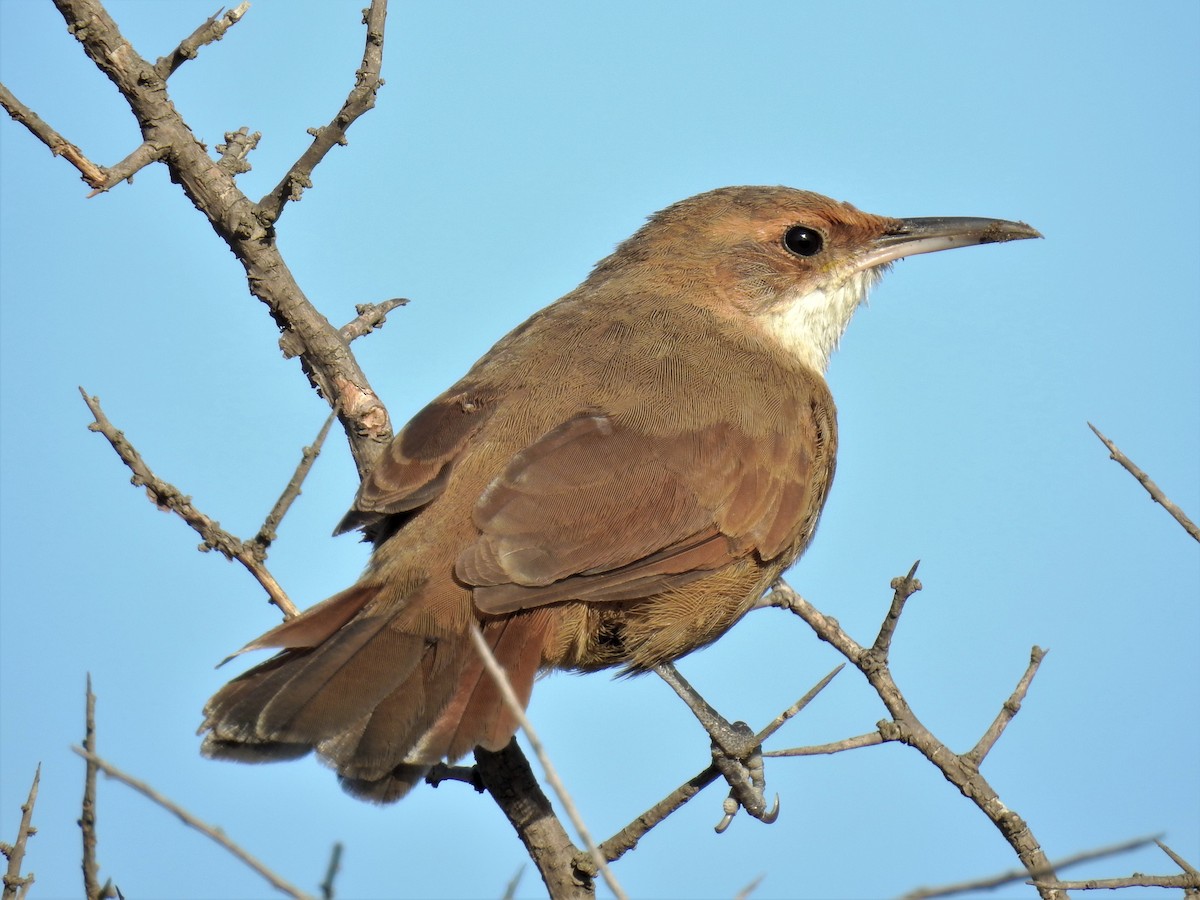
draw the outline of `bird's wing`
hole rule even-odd
[[[457,559],[456,576],[474,587],[475,602],[483,613],[496,614],[564,600],[613,601],[645,596],[685,583],[753,553],[769,561],[793,546],[806,523],[818,512],[822,498],[814,494],[814,463],[823,450],[812,434],[800,426],[753,437],[729,423],[714,424],[670,436],[652,435],[595,413],[572,417],[519,453],[481,495],[472,515],[481,535]]]
[[[460,389],[440,397],[421,410],[390,443],[377,463],[361,484],[352,507],[333,532],[339,534],[359,528],[369,529],[386,516],[410,511],[425,505],[443,492],[452,465],[472,436],[480,430],[496,409],[493,397],[467,389]]]

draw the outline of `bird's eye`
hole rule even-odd
[[[799,256],[806,257],[814,256],[823,249],[824,239],[821,233],[812,228],[800,224],[792,227],[784,234],[783,243],[786,249]]]

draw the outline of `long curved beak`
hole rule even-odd
[[[974,217],[927,217],[896,220],[898,225],[875,238],[865,253],[856,263],[860,271],[887,264],[903,257],[974,245],[1044,237],[1041,233],[1025,223],[1006,220]]]

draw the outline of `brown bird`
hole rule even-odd
[[[710,644],[730,628],[810,543],[833,478],[837,440],[835,405],[822,374],[852,314],[891,262],[911,254],[1041,236],[1024,223],[982,218],[892,218],[872,215],[814,193],[779,187],[728,187],[686,199],[659,213],[595,267],[585,282],[501,339],[461,380],[417,414],[395,437],[361,486],[337,533],[362,528],[375,547],[360,581],[250,643],[245,649],[282,648],[282,652],[228,683],[205,706],[203,753],[211,757],[255,761],[295,758],[315,750],[352,794],[382,803],[397,800],[439,760],[458,758],[476,746],[501,750],[517,728],[466,634],[475,622],[525,704],[539,671],[644,670]]]

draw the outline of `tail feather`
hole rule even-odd
[[[383,778],[408,755],[416,739],[426,732],[445,707],[455,685],[463,651],[471,652],[462,640],[442,639],[430,644],[415,671],[376,706],[372,713],[356,728],[321,743],[317,748],[320,756],[343,776],[369,781]]]
[[[294,626],[289,634],[275,629],[248,647],[285,646],[298,636],[306,643],[333,627],[315,646],[292,647],[243,674],[218,691],[205,707],[203,753],[208,757],[257,762],[298,758],[315,749],[321,760],[336,770],[343,789],[364,799],[385,803],[401,798],[441,759],[455,760],[478,745],[497,751],[508,743],[518,725],[462,629],[475,618],[464,609],[463,622],[450,633],[428,634],[426,605],[448,599],[419,589],[386,613],[361,590],[353,589],[314,609],[316,622]],[[543,608],[488,622],[483,633],[522,702],[527,703],[541,661],[551,618]]]
[[[334,637],[312,652],[305,663],[262,709],[257,722],[257,732],[260,737],[285,741],[306,740],[316,742],[346,731],[374,710],[420,663],[427,642],[420,636],[397,632],[388,627],[390,618],[373,616],[351,622]]]
[[[418,747],[422,759],[458,759],[478,745],[494,751],[506,746],[518,727],[516,715],[505,705],[495,681],[486,673],[482,661],[472,652],[460,675],[454,697]],[[484,637],[507,676],[522,706],[527,705],[539,666],[548,630],[549,618],[545,610],[541,609],[487,623],[484,627]]]

